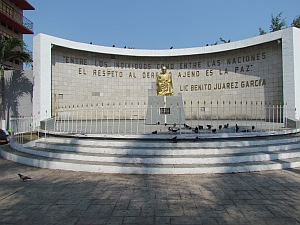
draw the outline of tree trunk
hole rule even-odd
[[[5,120],[5,84],[4,71],[4,67],[5,66],[1,65],[0,74],[1,72],[1,98],[2,110],[1,119],[4,120]],[[2,127],[3,129],[6,127]]]

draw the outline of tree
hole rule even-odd
[[[283,29],[286,25],[285,19],[281,19],[282,12],[280,12],[275,18],[272,13],[271,17],[272,16],[270,28],[270,32],[278,31],[279,30]]]
[[[271,15],[271,19],[270,32],[272,32],[280,30],[286,27],[285,17],[284,19],[281,18],[282,14],[282,12],[280,12],[275,18],[272,13]],[[261,28],[259,28],[259,32],[261,36],[262,35],[266,34],[266,31]]]
[[[259,28],[259,32],[261,36],[262,35],[266,34],[265,30],[264,30],[261,28]]]
[[[19,107],[19,99],[24,96],[29,94],[31,98],[30,99],[32,103],[33,91],[33,83],[24,75],[24,71],[13,71],[12,76],[8,79],[6,81],[5,91],[10,94],[8,95],[6,99],[6,106],[5,104],[7,111],[7,118],[8,118],[10,114],[10,110],[11,110],[14,116],[19,116],[18,105]],[[7,129],[9,129],[9,121],[7,121],[6,126]]]
[[[293,21],[291,25],[293,27],[295,27],[300,28],[300,15],[296,17]]]
[[[5,100],[5,87],[4,70],[7,62],[13,60],[19,60],[19,61],[27,63],[32,62],[32,58],[31,56],[25,49],[26,46],[22,39],[18,38],[19,37],[14,37],[7,39],[4,38],[4,36],[1,36],[0,41],[0,67],[1,83],[2,103],[2,120],[5,120],[5,105],[6,107]]]

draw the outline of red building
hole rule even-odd
[[[6,38],[17,37],[23,39],[23,34],[34,34],[33,29],[33,24],[30,20],[23,16],[23,10],[36,10],[33,6],[25,0],[0,0],[0,35],[2,35]],[[23,69],[23,63],[18,60],[16,60],[6,63],[7,69],[12,68],[19,70]]]

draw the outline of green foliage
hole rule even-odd
[[[272,16],[270,28],[270,32],[272,32],[280,30],[284,28],[285,28],[286,25],[285,18],[283,19],[280,17],[282,16],[282,12],[280,12],[275,18],[272,13],[271,17]]]
[[[272,13],[271,16],[271,24],[269,29],[271,33],[272,32],[284,29],[285,27],[286,29],[286,24],[285,17],[283,20],[281,17],[283,12],[281,12],[276,16],[274,17]],[[261,28],[259,28],[259,31],[260,35],[266,34],[266,31]]]
[[[300,28],[300,15],[296,17],[293,21],[291,25],[293,27],[295,27]]]
[[[19,37],[14,37],[7,39],[5,39],[2,35],[2,37],[0,40],[0,64],[1,66],[5,64],[7,62],[11,60],[15,60],[16,59],[26,63],[32,62],[32,58],[30,54],[25,50],[26,48],[26,46],[22,39],[18,38]]]
[[[280,12],[277,16],[274,17],[272,13],[271,15],[271,19],[270,32],[272,32],[276,31],[281,30],[287,27],[287,25],[285,19],[282,18],[282,13],[284,12]],[[293,21],[291,24],[292,27],[295,27],[300,28],[300,15],[298,15]],[[265,30],[264,30],[261,28],[259,28],[259,34],[261,35],[266,34]]]
[[[2,107],[2,111],[1,116],[2,120],[5,120],[5,110],[6,106],[5,99],[5,90],[4,69],[5,63],[6,63],[11,60],[18,60],[22,62],[28,63],[32,62],[32,59],[31,54],[26,51],[26,46],[22,39],[18,38],[19,37],[14,37],[7,39],[4,38],[4,36],[1,36],[0,41],[0,67],[1,83]]]
[[[265,30],[264,30],[261,28],[259,28],[259,32],[261,36],[262,35],[266,34]]]

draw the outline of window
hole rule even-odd
[[[10,38],[12,38],[12,36],[3,31],[0,31],[0,35],[2,35],[5,39],[6,40]]]
[[[14,13],[14,11],[13,7],[12,7],[5,2],[3,1],[1,1],[0,4],[0,10],[5,13],[9,15],[11,17],[13,17]]]

